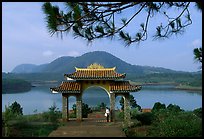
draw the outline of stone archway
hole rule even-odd
[[[72,94],[62,93],[62,99],[63,97],[62,104],[63,102],[62,116],[64,120],[64,121],[68,121],[69,118],[68,113],[68,103],[69,105],[68,98],[70,96],[75,96],[76,98],[76,113],[77,121],[82,121],[82,96],[84,91],[89,88],[93,86],[96,86],[104,89],[107,93],[109,97],[110,103],[110,121],[113,122],[115,121],[115,100],[118,95],[123,96],[124,100],[124,119],[125,121],[129,121],[130,119],[130,115],[129,98],[129,93],[118,93],[116,94],[112,92],[105,89],[104,85],[102,86],[98,85],[100,84],[94,85],[95,84],[87,85],[82,83],[82,87],[83,85],[87,86],[85,87],[81,90],[81,93],[77,94]]]
[[[113,122],[115,121],[115,93],[111,92],[110,87],[111,82],[106,80],[104,81],[93,80],[91,81],[83,81],[79,82],[81,83],[81,89],[80,94],[76,95],[77,100],[76,102],[77,112],[76,110],[77,121],[82,121],[83,117],[82,119],[82,96],[84,91],[89,88],[93,86],[96,86],[101,88],[105,90],[107,93],[109,97],[110,103],[110,121]]]
[[[84,90],[82,93],[82,97],[88,97],[86,96],[87,94],[85,93],[87,93],[92,96],[94,97],[94,96],[96,97],[99,96],[97,97],[106,96],[107,100],[106,98],[105,101],[100,101],[102,102],[106,102],[107,104],[107,101],[109,106],[110,104],[110,94],[104,87],[96,85],[92,85],[94,86],[90,86],[85,89]],[[87,99],[83,98],[83,103],[84,101],[85,100]]]
[[[87,117],[89,121],[98,121],[100,122],[105,120],[106,119],[104,115],[106,107],[110,107],[110,97],[109,93],[106,89],[102,87],[97,85],[93,85],[86,88],[82,93],[82,104],[88,104],[89,108],[94,112],[87,115],[89,116]],[[100,106],[103,103],[107,106],[102,108]],[[87,118],[83,118],[83,120],[85,119]]]
[[[107,93],[109,97],[110,101],[110,118],[111,122],[115,122],[115,100],[118,95],[122,95],[124,98],[124,120],[129,122],[130,118],[129,96],[129,92],[136,92],[140,90],[142,86],[136,85],[131,85],[128,80],[127,82],[121,79],[125,78],[126,74],[122,74],[116,73],[115,68],[106,68],[99,66],[101,68],[96,68],[92,69],[88,68],[76,68],[76,71],[73,73],[63,75],[67,78],[68,82],[62,82],[60,86],[52,88],[50,88],[52,92],[52,93],[56,93],[61,92],[62,94],[62,117],[64,121],[68,121],[68,100],[67,98],[71,95],[76,96],[76,116],[77,121],[82,121],[82,95],[84,91],[88,88],[92,86],[97,86],[103,88]]]

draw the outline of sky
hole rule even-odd
[[[195,61],[193,53],[193,49],[202,46],[202,13],[196,9],[193,3],[191,4],[190,11],[193,23],[185,29],[184,35],[172,36],[171,38],[164,40],[153,40],[152,33],[155,29],[154,25],[158,25],[162,19],[160,16],[150,19],[151,24],[148,28],[150,32],[146,41],[142,42],[138,45],[134,44],[128,47],[125,47],[123,42],[116,39],[112,40],[108,39],[103,39],[97,40],[88,45],[86,40],[79,38],[74,39],[73,34],[64,35],[62,39],[55,35],[51,37],[46,26],[45,16],[42,10],[42,2],[3,2],[2,5],[2,72],[11,72],[17,65],[24,64],[34,64],[38,65],[52,62],[54,60],[62,56],[72,56],[76,57],[88,52],[99,51],[105,51],[133,65],[160,67],[180,71],[187,71],[191,72],[198,71],[201,64]],[[131,22],[129,29],[130,33],[138,29],[136,23],[143,17],[145,13],[141,13],[138,18],[133,22]],[[56,4],[62,7],[61,3],[57,2]],[[131,14],[129,13],[125,13],[126,16]],[[175,10],[171,13],[179,12]]]

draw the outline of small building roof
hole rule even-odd
[[[118,93],[132,92],[136,92],[140,90],[141,90],[141,86],[139,85],[132,85],[128,82],[130,81],[116,81],[112,83],[111,83],[110,87],[110,91],[115,93],[120,92]]]
[[[113,80],[125,78],[126,74],[124,74],[116,73],[115,68],[115,67],[113,68],[102,68],[96,69],[80,68],[76,68],[76,71],[74,73],[68,74],[64,74],[65,77],[70,78],[76,80]]]
[[[49,89],[53,92],[70,93],[80,93],[81,85],[80,83],[76,82],[62,82],[60,86],[52,88]]]

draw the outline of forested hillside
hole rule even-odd
[[[19,92],[26,92],[30,90],[32,86],[30,82],[20,79],[8,78],[3,78],[2,81],[2,93],[13,92],[13,93],[16,92],[14,93]]]
[[[73,57],[67,56],[61,57],[49,63],[43,64],[42,65],[24,64],[18,66],[14,68],[12,72],[8,74],[2,73],[2,77],[3,76],[21,79],[31,82],[38,82],[51,81],[60,82],[65,80],[64,74],[71,73],[75,71],[75,67],[81,68],[85,68],[91,64],[97,63],[107,68],[112,67],[116,67],[116,72],[121,73],[126,73],[126,80],[131,80],[131,81],[143,84],[148,83],[174,83],[180,85],[185,85],[189,86],[202,87],[202,75],[201,71],[195,72],[187,72],[177,71],[160,67],[141,66],[137,65],[132,65],[106,52],[100,51],[96,51],[94,52],[90,52],[78,57]]]

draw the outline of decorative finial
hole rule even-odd
[[[97,63],[94,63],[92,64],[88,66],[87,65],[87,69],[104,69],[104,66],[101,65]]]

